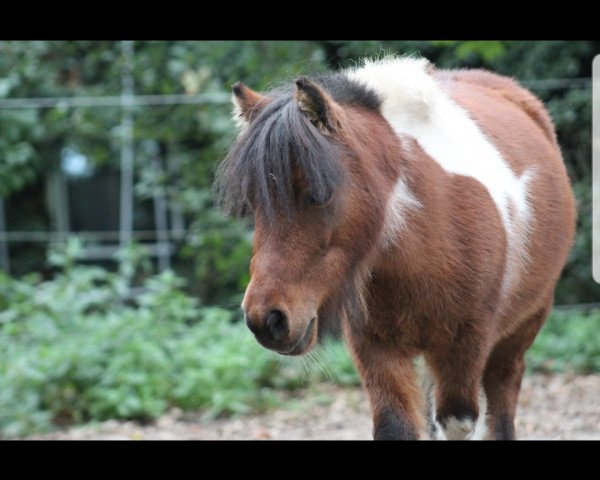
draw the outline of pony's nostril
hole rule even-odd
[[[247,326],[249,328],[252,333],[257,334],[260,330],[260,322],[256,321],[256,318],[253,318],[249,317],[245,312],[244,315],[244,319]]]
[[[278,341],[283,339],[289,334],[288,322],[285,314],[279,310],[274,309],[270,312],[267,318],[266,325],[274,340]]]

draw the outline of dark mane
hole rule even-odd
[[[293,173],[295,168],[299,169],[309,186],[311,195],[318,200],[327,200],[344,178],[339,158],[342,146],[322,134],[299,108],[292,96],[292,87],[288,86],[268,93],[272,99],[238,138],[217,172],[216,191],[218,200],[230,214],[241,216],[250,204],[259,205],[270,216],[276,211],[292,212],[295,204],[295,197]],[[355,105],[377,110],[382,102],[373,91],[350,79],[345,74],[320,75],[313,80],[327,91],[335,101],[341,104]]]
[[[364,85],[356,81],[351,79],[344,73],[323,74],[312,79],[325,89],[337,103],[351,105],[360,106],[371,110],[378,111],[382,102],[381,98],[371,89]]]

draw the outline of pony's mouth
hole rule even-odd
[[[314,344],[317,336],[316,317],[314,317],[310,322],[304,334],[300,340],[291,350],[287,351],[278,351],[281,355],[296,356],[301,355],[311,348]]]

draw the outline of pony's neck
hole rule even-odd
[[[442,225],[447,224],[446,209],[440,207],[444,202],[442,196],[446,186],[446,175],[424,152],[413,138],[396,134],[386,120],[378,113],[350,107],[345,110],[346,140],[351,146],[362,163],[358,180],[366,183],[365,190],[374,189],[373,207],[378,209],[378,217],[382,211],[380,232],[364,262],[365,270],[397,276],[423,272],[430,260],[442,254],[436,249],[443,243]]]

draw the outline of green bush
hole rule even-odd
[[[585,374],[595,372],[600,372],[600,316],[600,310],[595,310],[587,314],[579,311],[554,311],[542,329],[535,342],[527,353],[527,363],[530,370],[542,372],[556,372],[569,371]]]
[[[59,270],[52,280],[42,281],[36,274],[17,280],[0,273],[0,437],[14,437],[51,429],[57,425],[113,418],[147,420],[156,418],[172,405],[187,409],[202,409],[208,417],[228,413],[243,413],[272,406],[279,400],[276,390],[303,386],[310,380],[328,378],[342,384],[358,383],[352,362],[341,344],[334,344],[307,359],[284,361],[258,344],[242,323],[234,321],[237,313],[216,307],[204,307],[181,290],[183,281],[170,272],[144,278],[143,272],[147,259],[141,247],[133,245],[119,254],[120,267],[117,273],[75,263],[82,246],[76,241],[71,241],[65,249],[51,251],[49,261]],[[132,286],[139,283],[142,293],[132,298]]]
[[[47,430],[57,423],[113,418],[155,418],[172,405],[188,408],[202,408],[212,415],[228,412],[238,413],[267,406],[275,400],[270,380],[278,374],[278,362],[274,355],[259,346],[240,324],[232,323],[233,312],[214,307],[202,307],[181,291],[181,280],[169,272],[148,278],[143,283],[143,293],[133,301],[129,297],[133,270],[123,267],[119,273],[110,273],[100,268],[74,265],[71,257],[55,253],[52,260],[64,269],[51,281],[41,281],[36,275],[17,280],[0,275],[0,436],[19,436],[29,432]],[[76,250],[76,244],[71,243],[70,250]]]
[[[113,418],[150,420],[156,418],[173,406],[188,410],[202,409],[207,416],[248,412],[272,407],[282,400],[277,391],[306,386],[310,381],[327,380],[343,385],[358,385],[359,381],[354,365],[343,343],[334,340],[304,358],[282,358],[260,347],[241,322],[235,322],[237,313],[216,307],[204,307],[182,291],[182,280],[170,272],[152,276],[143,276],[147,259],[141,247],[133,245],[119,254],[120,266],[116,273],[75,263],[82,245],[72,240],[63,251],[53,250],[48,258],[58,271],[53,279],[44,281],[35,275],[14,279],[0,273],[0,437],[17,437],[35,432],[46,431],[60,425]],[[530,370],[548,372],[571,370],[584,373],[600,370],[600,314],[598,310],[588,315],[578,312],[554,312],[527,355]],[[142,292],[132,296],[134,285]]]

